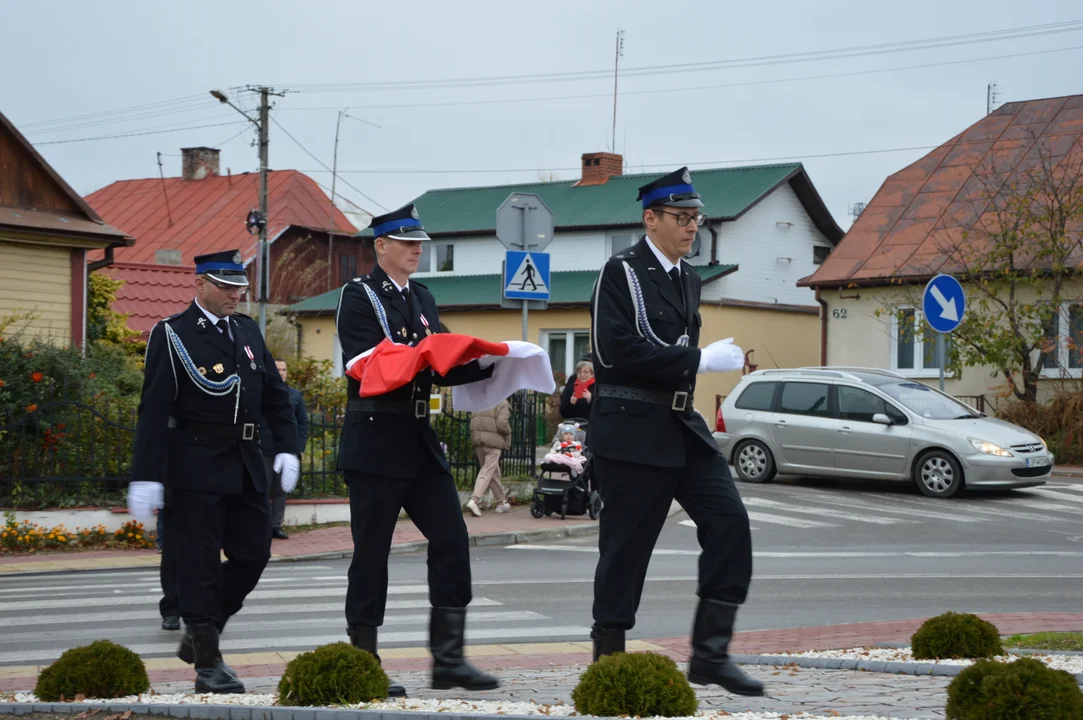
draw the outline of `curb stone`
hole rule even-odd
[[[583,537],[597,534],[599,526],[597,522],[556,527],[477,534],[469,536],[469,544],[472,548],[506,544],[524,544],[542,540]],[[137,571],[156,566],[111,566],[1,573],[0,577],[29,577],[33,576],[128,570]],[[352,550],[346,550],[290,556],[279,556],[270,558],[269,563],[282,563],[342,559],[351,559],[353,554]],[[428,540],[420,540],[391,545],[391,555],[424,551],[428,546]]]
[[[1004,648],[1008,654],[1024,656],[1031,655],[1083,656],[1083,651],[1055,650],[1032,649],[1022,648]],[[881,642],[875,644],[873,647],[889,649],[898,649],[907,648],[912,645],[907,642]]]
[[[175,718],[198,720],[492,720],[493,715],[461,713],[396,711],[326,708],[214,705],[210,704],[66,703],[0,703],[0,715],[20,716],[35,713],[74,715],[95,708],[111,713],[131,710],[133,714],[154,715]],[[538,720],[538,716],[508,714],[500,716],[501,720]]]
[[[964,665],[944,665],[922,662],[875,661],[835,658],[822,658],[764,655],[732,654],[731,657],[736,664],[753,665],[769,665],[779,667],[793,666],[816,669],[835,669],[910,675],[955,677],[968,667]],[[1074,674],[1077,683],[1083,685],[1083,673]]]

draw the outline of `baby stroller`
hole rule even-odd
[[[589,450],[585,445],[587,420],[576,420],[577,427],[574,433],[575,440],[583,445],[582,453],[584,460],[581,472],[565,464],[554,462],[540,463],[537,484],[533,494],[530,510],[533,517],[538,518],[558,513],[563,521],[568,515],[579,516],[588,514],[591,519],[598,519],[603,504],[591,471],[592,462]],[[553,439],[554,443],[560,438],[565,424],[562,423]]]

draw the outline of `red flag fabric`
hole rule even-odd
[[[370,351],[354,358],[347,363],[346,374],[360,383],[360,397],[369,397],[385,394],[410,383],[418,373],[429,367],[439,374],[444,374],[455,367],[486,356],[503,356],[508,354],[509,348],[506,343],[495,343],[457,333],[439,333],[425,337],[415,346],[394,343],[386,338]]]

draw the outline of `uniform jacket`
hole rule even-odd
[[[279,452],[299,454],[296,425],[288,391],[265,345],[257,323],[248,316],[236,313],[229,319],[234,341],[217,329],[193,301],[187,310],[157,323],[150,333],[145,360],[145,374],[134,441],[132,479],[161,482],[167,486],[220,494],[241,494],[246,468],[257,491],[266,491],[268,484],[258,441],[258,427],[261,416],[266,417]],[[220,383],[236,372],[241,382],[222,395],[208,394],[192,379],[192,374]],[[251,424],[251,441],[184,427],[190,423],[230,428]],[[167,337],[166,326],[174,331],[185,351],[181,353]]]
[[[660,404],[602,396],[601,387],[611,385],[667,392],[694,391],[700,358],[699,343],[702,322],[700,314],[701,278],[691,266],[682,260],[680,264],[685,297],[683,305],[672,282],[643,238],[633,248],[610,257],[601,272],[592,297],[592,354],[595,376],[587,445],[595,455],[658,467],[677,467],[685,465],[687,442],[703,442],[717,453],[716,444],[703,418],[693,410],[691,397],[682,413]],[[635,273],[641,287],[645,319],[655,335],[669,345],[660,346],[647,339],[639,329],[624,263]],[[688,332],[688,347],[675,345],[679,337]]]
[[[292,409],[296,423],[298,438],[298,446],[303,453],[309,436],[309,419],[302,391],[287,385]],[[265,417],[261,417],[261,425],[260,442],[261,450],[264,456],[273,456],[277,453],[273,440],[273,435]]]
[[[342,287],[336,317],[337,334],[343,351],[343,364],[371,349],[386,338],[364,285],[373,290],[383,309],[393,342],[415,345],[428,334],[439,332],[439,319],[435,299],[424,285],[412,279],[408,282],[411,304],[410,308],[384,270],[377,265],[370,275],[357,278]],[[340,440],[337,469],[395,478],[415,478],[431,454],[447,470],[448,464],[426,411],[421,419],[412,415],[362,411],[347,411]],[[474,382],[492,376],[492,366],[484,369],[475,361],[452,369],[447,375],[440,376],[427,369],[418,374],[412,383],[380,396],[369,399],[407,403],[423,401],[427,407],[432,385],[449,386]],[[348,377],[348,399],[359,398],[359,382]]]
[[[507,401],[503,401],[490,410],[473,413],[470,422],[471,439],[473,447],[480,447],[492,449],[504,449],[510,446],[511,435],[510,416],[510,406]]]

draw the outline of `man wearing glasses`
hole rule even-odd
[[[744,674],[728,656],[738,607],[746,600],[753,567],[749,520],[728,468],[702,416],[694,411],[693,400],[697,373],[741,370],[744,354],[728,337],[699,349],[701,277],[683,258],[691,249],[697,231],[706,219],[686,167],[639,188],[645,235],[635,247],[611,257],[602,270],[593,292],[591,341],[596,382],[587,439],[603,498],[593,612],[594,659],[625,650],[625,632],[633,628],[648,564],[672,500],[676,499],[696,525],[702,551],[699,563],[698,606],[694,622],[689,680],[700,685],[716,684],[738,695],[763,695],[762,683]]]
[[[187,628],[176,655],[196,668],[195,692],[244,693],[244,685],[222,660],[218,638],[229,618],[240,610],[244,599],[256,585],[270,557],[271,523],[267,476],[259,444],[260,416],[267,420],[277,452],[273,470],[282,474],[282,486],[292,489],[299,472],[298,436],[289,394],[255,321],[234,311],[248,285],[240,253],[233,250],[196,257],[196,297],[187,310],[157,323],[150,333],[145,360],[145,374],[133,448],[132,479],[128,496],[129,513],[148,522],[156,510],[164,512],[163,584],[175,578],[177,608]],[[166,568],[172,562],[174,577]],[[228,560],[220,562],[223,550]]]

